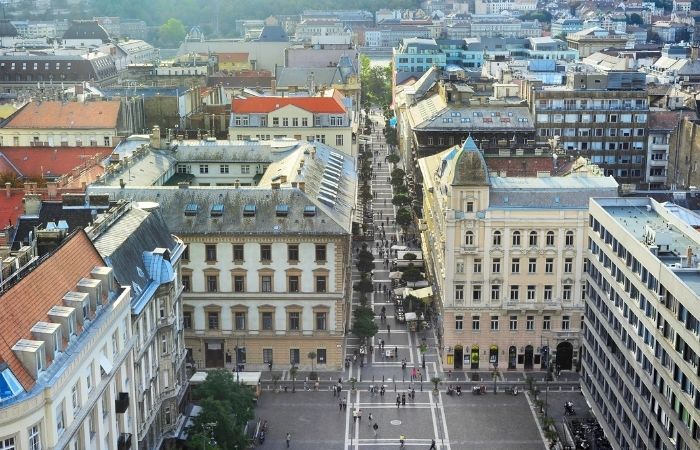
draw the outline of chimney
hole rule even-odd
[[[303,193],[305,190],[305,182],[303,181],[299,181],[298,183],[298,187]]]
[[[5,185],[5,189],[6,197],[9,198],[11,197],[11,186],[12,186],[11,182],[6,182]]]
[[[234,182],[234,187],[236,188],[240,188],[240,180],[238,179],[237,178]]]
[[[24,206],[24,215],[33,216],[38,216],[41,208],[41,196],[36,194],[26,194],[23,200]]]
[[[178,182],[178,188],[181,189],[188,189],[189,185],[189,182]]]
[[[281,175],[280,178],[280,184],[285,184],[287,181],[287,176],[285,175]]]
[[[47,182],[47,191],[49,199],[52,199],[58,196],[58,183],[56,182]]]
[[[273,79],[271,81],[271,88],[272,94],[273,96],[277,94],[277,88],[276,81],[277,80]]]
[[[689,246],[688,245],[686,252],[686,267],[691,267],[694,265],[692,264],[693,258],[693,251],[691,247]]]
[[[274,190],[279,190],[280,188],[280,183],[278,182],[272,182],[271,185],[271,189]]]
[[[150,146],[155,149],[160,149],[161,147],[161,138],[160,129],[158,125],[154,125],[150,137]]]
[[[700,51],[700,47],[697,45],[692,45],[691,48],[690,57],[691,61],[697,61]]]

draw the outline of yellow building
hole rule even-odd
[[[245,70],[252,70],[252,66],[249,61],[249,55],[247,52],[225,53],[217,53],[219,70],[225,72],[233,72]]]
[[[588,203],[590,197],[616,197],[618,184],[613,179],[595,175],[595,170],[562,177],[544,177],[532,178],[500,177],[490,174],[482,154],[470,137],[464,144],[418,161],[424,180],[424,218],[421,225],[424,256],[434,287],[434,293],[440,315],[439,327],[443,337],[443,364],[450,369],[487,369],[496,366],[502,369],[529,369],[547,367],[548,361],[556,362],[563,371],[577,367],[580,345],[580,333],[583,311],[584,264],[583,260],[588,219]]]

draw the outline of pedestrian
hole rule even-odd
[[[390,324],[387,324],[387,332],[390,337],[390,331],[391,329]]]
[[[395,358],[398,358],[398,348],[399,347],[395,346]]]
[[[368,416],[368,426],[372,427],[373,416],[371,412],[370,412]]]
[[[437,450],[436,443],[437,442],[433,439],[431,439],[431,447],[427,450]]]
[[[401,395],[397,394],[396,403],[397,408],[399,408],[401,403],[400,396]]]
[[[353,422],[355,423],[357,422],[358,414],[356,409],[354,412],[353,410]]]
[[[361,423],[362,412],[362,409],[359,409],[358,412],[358,419]]]
[[[379,427],[377,423],[375,422],[373,426],[374,434],[375,438],[376,437],[378,433],[378,429]]]
[[[401,400],[402,406],[405,406],[406,402],[406,397],[405,393],[402,393]]]
[[[385,393],[385,387],[383,384],[380,389],[380,396],[383,397]]]
[[[341,400],[343,399],[339,400],[339,411],[342,411],[343,409],[343,400]]]
[[[347,410],[347,400],[345,399],[342,400],[343,406],[343,410]]]
[[[286,435],[286,447],[289,448],[290,448],[291,436],[292,435],[288,432]]]

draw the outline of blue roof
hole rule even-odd
[[[464,143],[463,142],[462,149],[463,151],[480,152],[479,148],[471,137],[472,136],[468,136]]]

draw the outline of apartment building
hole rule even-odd
[[[583,336],[581,391],[615,449],[697,449],[700,445],[700,404],[698,358],[700,351],[700,268],[697,255],[700,250],[700,233],[654,200],[646,198],[591,199],[588,228],[585,314]]]
[[[580,250],[586,241],[588,198],[599,196],[616,197],[618,184],[611,178],[600,176],[600,171],[585,165],[585,170],[562,177],[506,177],[491,173],[481,151],[470,137],[463,144],[417,161],[423,177],[423,217],[421,228],[424,258],[434,287],[433,292],[441,314],[439,325],[444,344],[443,361],[445,367],[457,369],[486,369],[495,367],[513,369],[545,368],[555,362],[561,370],[573,370],[579,363],[580,339],[584,297],[583,282],[584,255]]]
[[[606,30],[600,27],[584,28],[579,31],[571,33],[566,36],[567,43],[571,49],[578,50],[580,57],[584,58],[596,52],[609,48],[626,48],[628,43],[633,41],[634,37],[624,33]]]
[[[185,351],[182,318],[182,286],[178,277],[181,254],[186,250],[183,242],[171,234],[156,204],[143,203],[138,205],[122,201],[108,210],[86,230],[95,247],[112,269],[119,284],[131,287],[130,310],[130,325],[134,343],[132,356],[128,360],[133,376],[133,410],[129,416],[134,422],[134,443],[139,450],[160,449],[165,441],[169,441],[167,445],[173,444],[182,418],[180,412],[184,410],[185,396],[188,379],[185,370]]]
[[[476,0],[474,4],[474,13],[478,15],[487,14],[500,14],[504,11],[524,12],[537,10],[537,0]]]
[[[348,319],[347,303],[351,293],[350,269],[351,235],[356,186],[356,169],[353,159],[321,143],[302,143],[283,158],[269,165],[257,186],[240,186],[232,188],[191,186],[169,187],[127,187],[90,186],[90,194],[109,194],[111,199],[132,199],[139,202],[158,202],[168,227],[187,244],[178,274],[183,288],[183,323],[185,344],[192,364],[200,368],[226,367],[259,370],[268,368],[287,369],[292,364],[305,369],[338,369],[342,367],[343,341]],[[312,362],[307,356],[312,350],[317,356]]]
[[[228,138],[238,140],[265,140],[287,138],[325,144],[335,148],[346,155],[355,155],[356,151],[352,138],[353,129],[352,118],[343,102],[344,97],[336,91],[333,96],[323,97],[257,97],[233,100]]]
[[[53,252],[41,260],[25,259],[13,276],[6,278],[0,288],[0,301],[3,323],[0,329],[2,340],[0,347],[2,390],[0,429],[0,447],[4,449],[36,449],[51,448],[127,450],[136,448],[135,433],[134,381],[131,359],[134,344],[130,326],[130,287],[121,287],[85,232],[78,230],[64,238],[63,231],[55,229],[38,234],[40,239],[63,240]]]
[[[565,86],[543,86],[527,82],[524,92],[536,121],[538,142],[546,142],[551,139],[558,139],[560,147],[566,153],[586,157],[603,169],[606,176],[613,175],[620,183],[631,184],[641,183],[645,181],[649,108],[644,74],[629,70],[598,72],[584,65],[578,65],[568,72]]]

